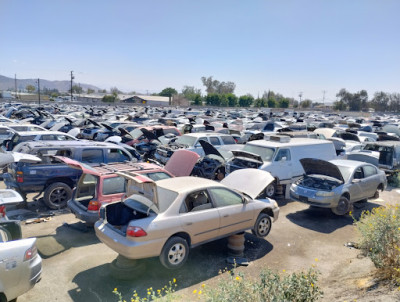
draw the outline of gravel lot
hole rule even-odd
[[[109,265],[118,255],[99,241],[93,230],[87,227],[66,210],[57,212],[48,222],[22,225],[24,237],[37,237],[38,250],[43,258],[43,269],[42,280],[31,290],[19,298],[19,302],[46,301],[118,301],[112,292],[115,287],[124,293],[127,301],[134,290],[143,295],[148,287],[161,288],[174,278],[177,278],[177,290],[184,301],[192,300],[191,293],[194,289],[199,289],[201,284],[214,285],[219,277],[218,272],[228,266],[226,262],[227,254],[226,239],[210,243],[191,250],[188,262],[182,269],[175,271],[168,271],[161,266],[157,257],[142,261],[146,268],[145,272],[129,281],[121,281],[111,277]],[[347,301],[355,299],[359,301],[399,301],[400,297],[397,293],[387,293],[385,289],[373,288],[371,273],[373,267],[369,259],[357,257],[360,251],[343,246],[345,243],[357,240],[351,216],[340,217],[333,215],[329,209],[312,208],[297,202],[278,200],[281,209],[280,216],[266,240],[261,240],[246,232],[245,255],[250,261],[250,266],[240,268],[244,273],[256,277],[263,266],[280,271],[291,272],[309,268],[313,263],[321,273],[320,284],[325,293],[323,301]],[[354,216],[358,217],[362,211],[378,206],[397,202],[399,194],[396,189],[388,188],[379,199],[355,205]],[[24,219],[52,212],[46,212],[40,202],[29,202],[27,211],[14,212]]]

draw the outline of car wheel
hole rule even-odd
[[[181,237],[176,236],[170,238],[165,244],[161,252],[160,257],[160,261],[162,265],[169,269],[176,269],[181,267],[186,261],[188,257],[189,251],[189,247],[187,241]]]
[[[373,197],[371,198],[375,199],[379,198],[380,194],[378,189],[380,188],[378,188],[375,193]]]
[[[276,192],[276,186],[275,182],[270,183],[266,188],[265,191],[266,197],[270,198],[274,197],[274,196]]]
[[[56,182],[58,183],[54,183],[47,187],[44,193],[43,200],[46,205],[50,208],[53,209],[57,209],[64,208],[67,204],[68,200],[70,200],[72,196],[72,190],[67,184],[60,182]]]
[[[257,219],[253,229],[252,232],[254,235],[260,238],[265,237],[269,234],[270,230],[271,230],[272,224],[270,216],[264,213],[260,213]]]
[[[344,215],[348,213],[351,209],[351,205],[349,199],[344,196],[341,196],[337,207],[331,209],[334,214],[339,215]]]

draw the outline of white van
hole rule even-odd
[[[289,188],[291,184],[303,175],[304,171],[300,161],[303,158],[314,158],[328,161],[336,158],[336,153],[335,148],[332,142],[327,140],[304,138],[291,138],[287,136],[277,136],[270,136],[268,140],[259,140],[248,142],[241,151],[232,151],[234,157],[227,162],[226,167],[226,172],[229,173],[235,170],[245,168],[256,168],[270,172],[275,178],[275,182],[269,185],[266,189],[266,193],[267,197],[271,197],[275,195],[277,187],[284,185]]]

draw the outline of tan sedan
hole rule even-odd
[[[271,228],[271,220],[277,220],[279,213],[279,207],[273,199],[255,199],[273,179],[269,172],[256,169],[241,169],[232,173],[220,182],[194,177],[181,177],[162,180],[154,182],[142,176],[119,173],[128,180],[127,187],[129,191],[137,193],[122,201],[109,204],[100,209],[100,220],[96,222],[95,227],[96,234],[102,242],[126,258],[137,259],[159,256],[162,264],[166,267],[171,269],[181,267],[187,259],[189,252],[189,248],[236,233],[251,229],[256,236],[261,237],[267,236]]]

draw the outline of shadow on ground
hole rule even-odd
[[[71,248],[96,244],[100,242],[95,235],[93,227],[87,227],[83,222],[79,222],[72,224],[64,224],[56,228],[56,233],[47,235],[37,236],[37,245],[38,251],[42,258],[46,259],[57,255]]]
[[[336,215],[329,209],[325,208],[313,207],[311,206],[307,209],[288,214],[286,218],[295,224],[308,229],[327,234],[331,233],[340,228],[353,224],[354,220],[358,220],[360,218],[362,211],[370,211],[374,208],[382,206],[376,203],[368,202],[363,203],[355,203],[353,211],[351,216],[349,215],[340,216]]]
[[[231,268],[226,261],[228,255],[227,238],[205,244],[194,249],[190,250],[189,259],[183,267],[177,270],[169,270],[163,267],[157,257],[148,259],[140,260],[145,266],[145,271],[141,274],[137,276],[133,275],[131,280],[125,281],[115,279],[111,277],[109,264],[101,265],[82,272],[76,275],[72,281],[78,287],[68,292],[73,301],[118,301],[117,296],[111,292],[116,288],[123,294],[123,299],[129,302],[135,289],[141,297],[146,297],[147,293],[147,289],[151,287],[155,290],[160,289],[167,285],[175,278],[177,281],[176,291],[200,283],[207,283],[209,279],[218,275],[220,271]],[[245,234],[245,256],[249,261],[253,261],[262,257],[272,251],[273,247],[268,241],[256,237],[249,233]]]

